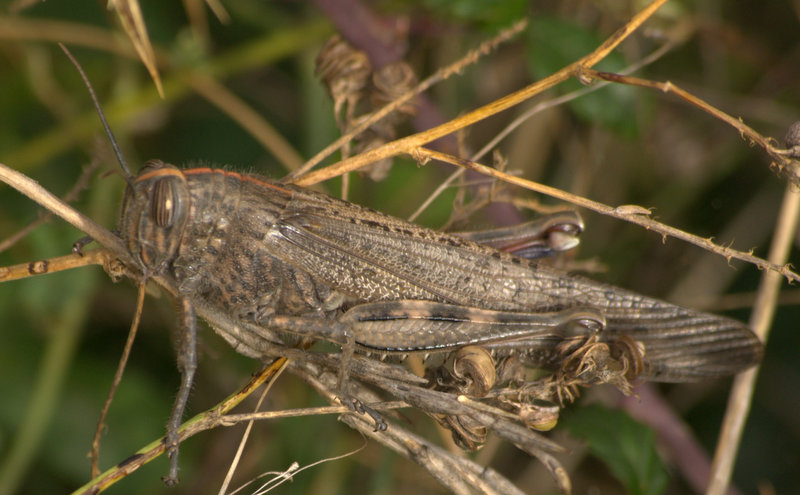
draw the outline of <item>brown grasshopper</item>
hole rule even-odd
[[[583,278],[450,234],[433,231],[345,201],[261,177],[205,168],[185,170],[151,159],[131,182],[122,206],[121,234],[144,276],[167,275],[178,289],[184,336],[179,359],[183,380],[168,427],[167,446],[173,461],[167,482],[177,481],[177,431],[195,371],[195,308],[234,323],[236,333],[209,321],[237,351],[256,357],[264,354],[265,347],[283,342],[281,332],[343,344],[346,356],[356,348],[383,353],[446,352],[477,345],[504,355],[514,354],[527,367],[557,366],[565,343],[593,341],[613,345],[622,339],[634,342],[627,358],[647,362],[637,373],[657,381],[686,381],[730,375],[757,363],[763,348],[751,330],[738,321],[681,307]]]
[[[261,177],[205,168],[185,170],[151,159],[129,183],[120,217],[120,232],[139,272],[145,277],[166,276],[177,290],[184,332],[179,361],[183,379],[167,429],[167,445],[172,461],[167,483],[177,482],[177,432],[195,371],[196,313],[202,315],[240,353],[261,358],[271,347],[296,343],[296,336],[327,340],[343,345],[345,357],[356,349],[385,353],[449,353],[471,345],[493,351],[495,358],[515,357],[526,367],[560,367],[586,345],[601,344],[616,348],[615,362],[631,364],[636,376],[662,381],[685,381],[729,375],[757,363],[763,348],[753,333],[738,321],[681,307],[567,273],[486,245],[484,238],[436,232],[345,201]],[[342,386],[347,372],[346,358],[342,361]]]

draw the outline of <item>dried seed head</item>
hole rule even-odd
[[[647,374],[649,370],[649,363],[646,358],[645,345],[639,341],[637,341],[627,335],[623,335],[611,344],[611,357],[621,363],[623,370],[623,374],[628,381],[632,381],[643,374]]]
[[[372,77],[373,88],[370,94],[370,103],[375,109],[379,109],[384,106],[394,101],[412,90],[417,85],[417,78],[413,70],[406,62],[399,61],[387,65],[375,71]],[[395,112],[404,116],[412,116],[417,112],[415,99],[412,99],[399,106]]]
[[[800,120],[791,124],[784,137],[784,141],[787,148],[790,148],[800,146]]]
[[[438,415],[434,417],[441,425],[450,430],[454,442],[462,449],[471,451],[479,448],[485,443],[488,433],[488,429],[471,418],[467,416],[444,416]]]
[[[453,365],[453,372],[456,377],[465,379],[467,383],[466,394],[477,397],[484,397],[494,385],[496,381],[496,373],[495,364],[490,354],[486,349],[476,346],[467,346],[458,350],[454,356]]]
[[[321,78],[328,89],[334,101],[335,113],[337,117],[346,103],[349,107],[346,113],[351,114],[355,111],[354,107],[361,98],[362,94],[372,70],[368,57],[364,52],[357,50],[348,43],[338,36],[332,36],[317,56],[315,73]],[[347,123],[345,119],[340,125]]]

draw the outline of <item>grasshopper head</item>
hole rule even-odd
[[[178,250],[189,215],[191,200],[189,189],[185,176],[177,167],[159,160],[151,160],[146,163],[126,191],[121,212],[120,228],[122,236],[135,259],[146,276],[162,272],[177,255]]]

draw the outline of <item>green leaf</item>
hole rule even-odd
[[[526,16],[530,3],[526,0],[505,0],[488,2],[484,0],[425,0],[426,6],[448,19],[455,19],[461,22],[471,22],[488,29],[497,29],[506,27],[513,22]]]
[[[622,411],[608,409],[598,406],[591,406],[575,410],[565,418],[562,423],[573,435],[586,441],[592,454],[607,465],[612,472],[625,487],[628,492],[635,495],[655,495],[663,493],[668,482],[667,471],[655,448],[655,436],[652,430],[638,422]]]
[[[595,50],[604,40],[603,36],[580,25],[556,17],[538,17],[531,20],[528,35],[527,61],[531,74],[537,79],[543,78],[574,62]],[[633,88],[619,84],[611,84],[603,88],[570,101],[567,106],[582,120],[607,127],[625,136],[634,137],[637,133],[636,119],[632,117],[636,102],[636,94]],[[626,66],[623,56],[617,52],[612,52],[594,68],[615,73]],[[578,81],[574,80],[561,84],[558,88],[561,94],[577,90],[583,87]]]

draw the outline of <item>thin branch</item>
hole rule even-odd
[[[476,153],[470,159],[477,162],[490,151],[496,148],[499,143],[520,126],[534,116],[546,110],[563,104],[599,90],[611,83],[609,80],[597,84],[579,89],[557,97],[539,103],[530,108],[517,117],[505,127]],[[464,169],[460,168],[455,171],[432,192],[426,200],[409,216],[408,220],[413,222],[435,199],[443,193],[450,184],[464,173]],[[620,71],[621,74],[627,74],[640,69],[654,62],[670,51],[674,46],[674,42],[667,42],[642,59]]]
[[[179,434],[180,441],[213,427],[221,416],[236,406],[268,380],[273,380],[278,371],[285,364],[285,358],[278,358],[256,375],[238,391],[208,410],[195,416],[182,425]],[[132,456],[108,470],[73,492],[73,494],[92,495],[102,492],[110,486],[159,456],[165,451],[164,437],[150,443],[139,450]]]
[[[721,255],[728,260],[736,259],[750,263],[764,270],[770,270],[780,274],[790,281],[800,282],[800,275],[791,270],[791,265],[774,263],[755,256],[748,252],[744,252],[716,244],[710,239],[702,238],[650,218],[648,209],[635,205],[624,205],[613,207],[552,187],[514,176],[475,162],[425,148],[419,148],[410,155],[420,163],[428,159],[434,159],[479,172],[486,175],[497,178],[532,191],[537,192],[622,220],[639,225],[662,235],[662,238],[672,237],[680,239]]]
[[[91,456],[91,475],[93,479],[100,474],[99,465],[100,437],[105,426],[105,419],[123,375],[139,326],[141,318],[146,290],[146,283],[140,283],[139,285],[135,315],[131,324],[127,339],[114,376],[113,380],[96,426],[95,434],[92,443]]]
[[[87,234],[107,248],[114,252],[117,257],[130,266],[136,266],[124,243],[118,236],[79,212],[44,188],[37,182],[21,173],[5,165],[0,162],[0,180],[6,183],[81,231]]]
[[[219,418],[218,423],[219,426],[232,426],[237,425],[243,422],[248,422],[256,420],[265,420],[282,419],[296,417],[313,416],[335,414],[344,414],[351,413],[353,410],[345,406],[321,406],[319,407],[299,408],[276,411],[267,411],[237,414],[227,414]],[[391,401],[383,403],[369,405],[374,409],[380,411],[386,411],[411,407],[403,401]]]
[[[25,263],[4,267],[0,267],[0,282],[3,282],[25,278],[35,275],[47,274],[90,265],[102,265],[107,268],[107,271],[116,271],[116,269],[110,269],[116,257],[112,252],[106,249],[95,249],[81,254],[72,254],[49,259]]]
[[[744,426],[749,411],[759,367],[738,374],[734,381],[715,454],[706,495],[721,495],[725,493],[729,483]],[[797,229],[800,216],[800,193],[790,183],[787,187],[776,224],[776,230],[770,250],[768,258],[774,264],[786,263]],[[765,344],[768,337],[781,284],[781,280],[777,273],[769,271],[762,275],[757,297],[750,320],[750,326]]]
[[[553,86],[579,74],[583,69],[592,67],[604,58],[625,39],[645,22],[667,0],[655,0],[638,13],[627,23],[613,34],[592,53],[565,67],[553,74],[526,87],[431,129],[396,140],[314,172],[305,175],[294,181],[297,185],[308,186],[353,171],[372,163],[404,153],[408,153],[417,148],[517,105]]]
[[[740,118],[736,118],[720,110],[669,81],[663,82],[653,81],[640,78],[612,73],[598,71],[586,68],[580,76],[589,79],[593,78],[635,86],[648,88],[675,95],[683,100],[738,130],[742,137],[759,146],[774,160],[773,165],[788,178],[793,185],[800,186],[800,163],[793,155],[795,152],[793,148],[782,148],[776,145],[777,141],[773,138],[763,136],[755,130],[744,123]]]
[[[302,176],[327,157],[373,125],[416,96],[422,93],[438,82],[445,80],[455,74],[459,74],[466,67],[476,62],[481,57],[496,49],[498,45],[508,40],[527,26],[527,19],[516,23],[511,27],[501,32],[498,36],[482,44],[476,49],[471,51],[454,63],[437,71],[431,76],[427,78],[410,91],[375,112],[353,129],[339,138],[319,152],[301,167],[289,174],[286,179],[290,180]]]

